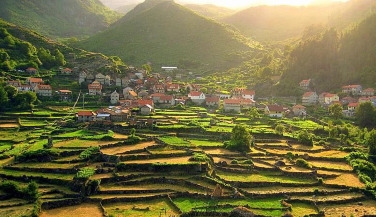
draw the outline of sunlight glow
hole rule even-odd
[[[225,7],[232,8],[237,9],[235,8],[240,8],[259,5],[282,5],[301,6],[305,6],[311,4],[325,4],[333,2],[340,2],[338,1],[344,2],[349,0],[179,0],[176,1],[179,2],[194,4],[212,4]]]

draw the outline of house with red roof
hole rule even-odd
[[[374,96],[375,90],[372,88],[366,88],[368,89],[364,89],[361,94],[363,96],[369,97]]]
[[[323,105],[329,105],[333,103],[334,102],[339,102],[339,96],[336,94],[334,94],[325,92],[321,94],[320,93],[319,99],[319,103]]]
[[[310,86],[311,82],[311,79],[305,79],[307,80],[303,80],[299,83],[299,87],[304,90],[308,90]]]
[[[216,96],[212,96],[214,97],[207,97],[205,98],[206,106],[213,107],[219,107],[220,102],[220,98]]]
[[[92,83],[88,85],[89,95],[101,95],[102,93],[102,84],[99,82],[95,80],[95,81],[92,82]]]
[[[302,104],[305,105],[313,105],[317,103],[318,102],[318,98],[319,98],[317,94],[315,93],[317,92],[307,92],[303,94],[302,99]]]
[[[38,85],[44,84],[44,82],[42,78],[38,78],[31,77],[27,78],[27,82],[33,87],[37,86]]]
[[[166,91],[169,92],[180,92],[180,85],[175,83],[169,83],[167,84],[166,85]]]
[[[38,96],[51,97],[52,95],[52,87],[49,85],[45,85],[39,84],[41,85],[37,85],[34,89],[36,93]]]
[[[34,75],[38,73],[38,70],[36,68],[30,67],[26,69],[26,72],[30,74],[33,74]]]
[[[60,70],[60,73],[63,75],[71,75],[73,71],[71,70],[73,69],[68,68],[64,68]]]
[[[96,113],[86,110],[88,111],[78,111],[76,115],[76,118],[77,122],[83,122],[94,121],[96,116]]]
[[[17,87],[21,86],[21,82],[18,80],[11,80],[7,81],[7,84],[11,86]]]
[[[306,107],[302,105],[298,104],[296,105],[295,105],[292,107],[292,111],[295,116],[304,116],[302,117],[306,116]]]
[[[59,98],[60,96],[60,101],[70,101],[72,96],[72,91],[68,90],[58,90]]]
[[[155,84],[153,87],[153,92],[156,93],[165,93],[165,88],[163,84]]]
[[[286,111],[286,110],[283,106],[277,105],[267,105],[265,108],[265,115],[266,113],[269,117],[278,118],[282,118],[284,115]]]
[[[205,102],[206,97],[204,93],[199,91],[191,91],[188,95],[188,96],[191,100],[194,103],[200,105]]]
[[[351,94],[355,96],[360,95],[361,95],[362,91],[362,87],[363,86],[355,84],[357,85],[347,85],[342,87],[342,93]]]
[[[223,107],[225,112],[233,112],[240,113],[241,109],[241,99],[224,99],[223,102]]]

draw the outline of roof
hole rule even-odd
[[[137,101],[138,105],[141,106],[149,104],[149,105],[153,105],[153,100],[141,99]]]
[[[242,94],[245,95],[255,95],[255,91],[253,90],[243,90]]]
[[[307,80],[302,80],[300,83],[300,85],[306,85],[310,83],[310,79],[305,79]]]
[[[239,104],[240,105],[241,104],[241,100],[239,99],[225,99],[224,102],[224,104]]]
[[[28,79],[30,83],[43,83],[43,79],[41,78],[37,78],[31,77]]]
[[[162,95],[164,96],[160,96],[160,100],[168,100],[168,101],[173,99],[173,96],[171,95]]]
[[[361,85],[347,85],[345,86],[341,87],[344,89],[349,89],[361,87]]]
[[[27,71],[37,71],[37,69],[32,67],[30,67],[25,70]]]
[[[196,96],[197,97],[201,95],[202,94],[204,93],[197,91],[192,91],[188,94],[191,96]]]
[[[351,103],[350,104],[349,102],[348,107],[357,107],[359,103],[355,102]]]
[[[302,105],[298,104],[296,105],[295,106],[294,104],[293,109],[305,109],[306,107]]]
[[[283,106],[277,105],[267,105],[268,110],[271,111],[277,112],[281,112],[285,111]]]
[[[220,98],[219,100],[219,97],[208,97],[207,99],[206,97],[206,102],[217,102],[215,103],[219,102]]]
[[[172,84],[168,84],[165,86],[169,89],[179,89],[179,84],[175,84],[171,83]]]
[[[39,90],[51,90],[52,89],[50,85],[39,85],[37,86]]]
[[[137,97],[137,93],[135,91],[131,90],[129,91],[128,91],[131,96],[136,97]]]
[[[363,92],[374,92],[374,89],[372,88],[366,88],[368,89],[364,89]]]
[[[313,95],[313,94],[317,94],[314,92],[307,92],[303,94],[303,97],[309,97]]]
[[[155,93],[150,96],[152,97],[161,97],[166,95],[162,93],[161,93]]]
[[[59,90],[60,93],[72,93],[72,91],[68,90]]]
[[[95,114],[91,111],[78,111],[77,114],[79,116],[91,116]]]
[[[69,72],[73,71],[69,68],[64,68],[63,71]]]

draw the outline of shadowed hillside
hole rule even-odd
[[[0,17],[7,21],[36,31],[44,35],[45,35],[57,38],[72,37],[81,37],[91,35],[108,27],[110,23],[114,22],[119,16],[118,14],[105,7],[99,0],[66,0],[62,1],[42,0],[2,0],[0,3]]]

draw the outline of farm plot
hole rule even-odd
[[[125,161],[125,163],[130,164],[148,164],[152,163],[167,164],[189,164],[191,163],[190,158],[192,157],[188,156],[183,156],[185,157],[179,157],[163,158],[151,159],[147,159],[133,160]]]
[[[101,151],[103,154],[110,155],[116,155],[126,153],[132,151],[138,150],[142,150],[149,147],[157,145],[158,144],[153,141],[149,142],[144,142],[134,145],[126,145],[114,147],[108,148],[102,148]]]
[[[67,140],[55,143],[53,146],[56,148],[82,148],[82,149],[90,147],[96,147],[108,144],[111,142],[92,140],[88,140],[74,139],[72,140]]]
[[[73,213],[75,217],[84,217],[88,216],[93,217],[101,217],[104,215],[103,214],[99,207],[99,204],[89,203],[83,203],[83,204],[71,206],[52,209],[47,210],[43,210],[41,214],[40,213],[40,217],[61,217],[72,216]]]
[[[276,183],[285,183],[306,184],[311,184],[316,183],[316,180],[312,179],[303,178],[297,177],[287,177],[280,173],[266,172],[262,172],[255,174],[240,174],[225,172],[220,172],[220,171],[216,173],[220,178],[230,182],[255,182]]]
[[[104,204],[104,209],[107,215],[111,216],[128,217],[126,216],[139,217],[144,217],[167,216],[178,216],[179,212],[165,199],[161,199],[159,200],[154,200],[135,202],[126,202],[120,203]]]
[[[366,215],[371,216],[376,216],[376,201],[372,200],[366,200],[359,203],[359,202],[346,203],[342,204],[333,205],[325,204],[320,204],[319,207],[320,209],[325,211],[325,216],[334,217],[336,217],[343,214],[358,217]]]

